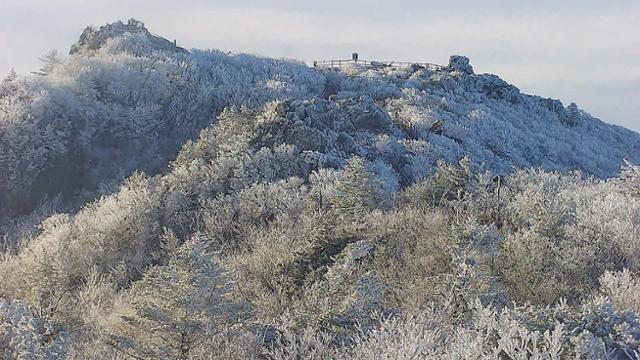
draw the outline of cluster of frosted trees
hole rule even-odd
[[[84,206],[75,215],[57,214],[44,220],[37,231],[6,253],[0,265],[2,274],[4,345],[8,357],[59,353],[90,358],[318,358],[482,358],[599,358],[637,351],[640,344],[639,304],[640,206],[638,168],[628,164],[620,177],[600,181],[577,173],[564,174],[539,170],[520,170],[498,182],[490,173],[476,171],[467,157],[454,166],[439,161],[431,174],[419,180],[402,175],[412,162],[387,160],[389,149],[377,142],[370,143],[365,157],[328,146],[321,139],[332,136],[304,124],[303,111],[289,103],[275,102],[261,108],[223,112],[216,124],[204,130],[197,141],[187,142],[165,175],[150,176],[139,173],[128,178],[117,191]],[[357,139],[369,129],[352,127],[336,137]],[[340,128],[330,111],[321,112],[329,117],[316,120]]]
[[[392,136],[419,150],[416,156],[433,165],[438,158],[454,161],[469,153],[473,162],[498,174],[505,174],[522,167],[540,166],[554,170],[582,169],[601,178],[616,175],[623,158],[638,162],[638,135],[627,130],[605,124],[583,113],[574,104],[566,108],[558,101],[525,95],[495,76],[470,74],[468,68],[432,71],[416,68],[398,70],[368,69],[355,66],[344,71],[319,73],[301,63],[213,51],[173,52],[164,48],[156,49],[154,40],[139,33],[125,34],[107,40],[96,50],[78,51],[68,58],[49,53],[42,58],[45,63],[38,76],[18,76],[12,73],[0,84],[0,164],[4,170],[0,175],[0,217],[5,218],[28,214],[45,200],[51,200],[61,193],[60,206],[65,211],[110,192],[124,178],[139,170],[154,174],[163,171],[185,140],[196,138],[200,130],[211,124],[225,107],[258,107],[271,100],[310,100],[324,98],[335,104],[350,99],[355,102],[363,101],[367,112],[373,107],[389,116],[399,129]]]
[[[43,58],[46,62],[39,76],[8,76],[0,85],[0,164],[3,170],[0,174],[0,217],[28,213],[45,198],[61,193],[75,205],[94,198],[96,194],[103,193],[137,169],[155,173],[163,170],[185,140],[196,137],[200,130],[213,122],[217,114],[226,106],[256,106],[270,100],[318,96],[322,91],[322,76],[311,71],[303,64],[244,55],[229,56],[218,51],[195,51],[187,55],[182,53],[148,52],[139,56],[126,51],[134,45],[138,48],[146,43],[144,38],[126,36],[109,40],[98,52],[61,58],[52,53]]]
[[[374,70],[354,67],[341,72],[318,73],[297,63],[215,52],[172,53],[155,51],[144,37],[129,35],[110,40],[95,52],[60,59],[50,54],[40,76],[9,76],[0,89],[0,174],[2,254],[0,260],[0,356],[5,358],[182,359],[580,359],[637,358],[640,345],[640,169],[622,159],[638,160],[638,134],[605,124],[559,102],[523,95],[496,77],[451,68],[430,73],[424,69]]]

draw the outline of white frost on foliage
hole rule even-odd
[[[116,183],[136,170],[154,173],[162,171],[185,141],[196,137],[199,131],[210,124],[225,107],[258,107],[272,100],[307,100],[328,102],[320,107],[296,106],[300,116],[315,124],[327,115],[322,112],[335,106],[348,108],[341,116],[350,122],[340,129],[358,130],[358,137],[341,135],[331,139],[330,147],[343,142],[351,154],[366,155],[371,135],[385,134],[387,143],[400,148],[415,141],[420,143],[421,150],[386,153],[387,159],[400,174],[400,184],[418,179],[429,173],[439,158],[455,163],[466,154],[478,166],[497,174],[504,174],[523,167],[542,167],[548,170],[578,169],[602,178],[616,175],[624,158],[634,163],[640,162],[640,136],[626,129],[605,124],[580,110],[573,104],[565,108],[559,101],[521,94],[518,89],[494,75],[474,74],[468,58],[453,56],[448,67],[425,69],[418,66],[402,69],[349,66],[342,72],[327,71],[319,72],[299,62],[271,59],[241,54],[226,54],[216,50],[187,52],[167,40],[152,34],[137,20],[126,23],[118,22],[97,29],[87,28],[67,58],[59,58],[53,53],[46,56],[42,76],[10,76],[0,84],[0,164],[4,170],[0,175],[0,214],[33,209],[42,198],[79,187],[94,196],[103,184]],[[18,196],[23,190],[31,193],[31,200]],[[298,133],[297,138],[314,136],[308,133]]]
[[[67,334],[64,332],[59,332],[51,321],[43,321],[37,318],[24,302],[16,300],[12,301],[0,299],[0,355],[4,359],[59,359],[64,357],[67,344]]]

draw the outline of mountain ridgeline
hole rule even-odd
[[[134,19],[85,30],[68,55],[45,54],[43,69],[32,75],[9,74],[0,85],[0,357],[34,359],[419,359],[639,359],[640,340],[640,166],[640,134],[596,119],[572,104],[526,94],[494,75],[475,73],[467,58],[453,55],[446,66],[435,68],[349,65],[334,69],[313,69],[302,62],[209,50],[188,50],[147,30]]]
[[[635,163],[640,161],[640,136],[634,132],[601,122],[572,105],[565,107],[560,101],[522,94],[518,89],[494,75],[475,74],[465,58],[455,56],[448,67],[435,71],[414,67],[406,69],[373,69],[355,65],[341,71],[317,71],[299,62],[271,59],[241,54],[228,54],[218,51],[185,50],[167,40],[152,34],[139,22],[132,20],[125,24],[118,22],[97,29],[87,28],[65,59],[49,54],[40,76],[10,76],[0,86],[0,166],[0,214],[6,216],[27,213],[43,200],[61,194],[73,204],[89,199],[137,170],[152,174],[162,172],[184,142],[197,136],[200,130],[212,124],[224,108],[261,108],[277,100],[280,112],[274,115],[289,121],[286,127],[290,135],[282,141],[304,151],[320,152],[337,165],[354,154],[388,166],[400,184],[410,184],[432,171],[438,158],[454,163],[467,154],[475,166],[499,174],[508,174],[517,168],[534,167],[563,171],[574,169],[602,178],[616,176],[624,158]]]

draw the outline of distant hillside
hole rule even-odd
[[[534,167],[566,171],[574,168],[602,178],[616,175],[624,158],[636,163],[640,161],[640,136],[628,130],[601,122],[572,105],[565,107],[560,101],[521,94],[518,89],[494,75],[475,74],[465,57],[453,57],[450,65],[433,71],[419,67],[400,69],[349,66],[339,71],[317,71],[301,63],[214,51],[186,50],[152,33],[135,19],[85,30],[67,57],[46,56],[41,75],[10,76],[0,86],[0,166],[0,216],[27,213],[43,199],[61,193],[68,204],[77,205],[108,189],[136,170],[152,173],[162,172],[184,142],[197,136],[200,130],[216,121],[216,116],[226,107],[259,107],[275,99],[283,103],[281,116],[291,120],[297,134],[286,141],[301,150],[322,151],[337,164],[354,154],[384,163],[401,184],[408,184],[430,173],[439,158],[454,163],[467,154],[475,166],[499,174],[511,173],[515,168]]]

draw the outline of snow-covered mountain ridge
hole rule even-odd
[[[46,55],[44,68],[35,76],[10,75],[0,86],[0,354],[9,359],[335,359],[350,360],[407,359],[640,359],[640,166],[622,163],[624,158],[638,162],[638,134],[597,120],[572,105],[524,94],[495,75],[475,74],[467,58],[454,55],[447,66],[398,68],[352,64],[336,70],[318,70],[300,62],[210,51],[183,50],[133,21],[86,30],[68,58]]]
[[[292,135],[288,141],[297,145],[301,151],[322,151],[329,164],[340,164],[353,153],[387,165],[400,184],[411,183],[432,171],[438,158],[454,163],[467,154],[475,166],[501,175],[518,168],[533,167],[565,171],[575,169],[603,178],[617,174],[624,159],[640,163],[640,136],[635,132],[605,123],[585,113],[572,104],[566,108],[560,101],[523,94],[514,86],[494,75],[474,73],[466,57],[452,57],[449,66],[434,71],[415,66],[404,69],[362,67],[355,64],[337,71],[313,69],[300,62],[207,50],[186,51],[172,42],[153,34],[135,19],[126,23],[118,22],[96,29],[88,27],[66,57],[48,56],[40,76],[8,76],[0,87],[0,163],[4,170],[0,175],[0,210],[6,213],[27,211],[44,197],[61,193],[68,197],[89,199],[101,188],[106,188],[137,170],[153,173],[162,172],[185,140],[196,138],[200,130],[215,122],[216,116],[226,107],[259,108],[272,101],[279,101],[281,113],[271,115],[290,119]]]

